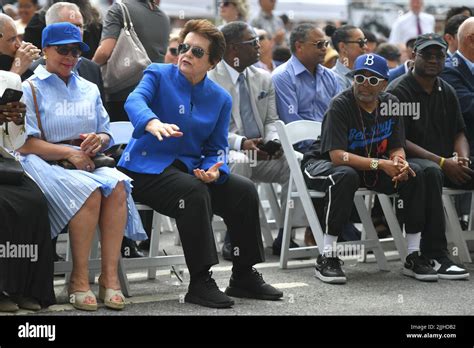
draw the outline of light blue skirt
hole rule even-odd
[[[29,155],[21,157],[21,162],[25,171],[31,176],[41,189],[47,199],[51,226],[51,234],[53,239],[61,232],[71,219],[79,210],[92,193],[99,188],[105,197],[110,195],[119,182],[124,182],[127,194],[127,200],[128,216],[124,235],[129,238],[135,240],[146,240],[147,236],[143,228],[142,223],[131,194],[132,187],[130,178],[116,169],[105,167],[97,169],[93,172],[89,172],[81,170],[71,170],[65,169],[57,165],[52,165],[35,155]]]

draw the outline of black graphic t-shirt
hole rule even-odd
[[[352,88],[344,91],[333,100],[323,119],[321,136],[320,140],[316,141],[305,155],[303,164],[312,159],[330,159],[329,152],[333,150],[342,150],[365,157],[378,158],[389,157],[390,150],[405,146],[403,125],[401,117],[391,115],[389,111],[381,112],[381,107],[384,103],[391,105],[398,103],[398,99],[393,95],[383,92],[379,96],[379,107],[370,114],[357,106]]]

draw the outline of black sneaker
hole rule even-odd
[[[241,298],[248,298],[264,300],[278,300],[283,297],[283,292],[275,288],[263,280],[262,274],[252,267],[251,271],[241,276],[237,276],[233,273],[229,281],[229,285],[225,291],[225,293],[229,296]]]
[[[421,281],[432,282],[436,282],[438,279],[438,275],[436,271],[432,267],[429,260],[418,252],[413,252],[407,256],[405,261],[403,270],[403,274]]]
[[[188,292],[185,296],[185,302],[192,303],[207,307],[214,308],[229,308],[234,305],[234,301],[231,299],[219,289],[215,281],[212,277],[212,272],[209,272],[207,276],[194,280],[190,283],[188,288]]]
[[[327,283],[336,284],[342,284],[346,283],[346,277],[340,265],[344,262],[337,257],[328,257],[324,255],[320,254],[317,259],[316,264],[316,277],[322,281]]]
[[[439,258],[431,260],[431,265],[437,273],[439,278],[442,279],[452,280],[469,279],[469,273],[463,266],[456,264],[452,261],[446,256]]]

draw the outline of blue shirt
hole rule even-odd
[[[220,176],[216,184],[226,182],[229,172],[227,165],[228,142],[227,140],[232,104],[231,96],[221,87],[206,77],[199,83],[193,86],[179,70],[177,66],[172,64],[152,64],[145,70],[143,78],[137,87],[130,95],[125,104],[125,109],[134,127],[133,138],[125,149],[118,165],[134,172],[149,174],[160,174],[176,160],[183,162],[191,175],[193,169],[199,168],[206,170],[221,160],[224,164],[220,169]],[[145,131],[146,126],[152,119],[157,119],[164,123],[176,124],[184,134],[181,138],[165,138],[161,141],[151,134]]]
[[[273,72],[272,77],[275,87],[277,108],[280,119],[287,123],[299,120],[311,120],[321,122],[332,98],[340,92],[341,88],[334,73],[330,70],[319,64],[315,76],[309,72],[303,64],[293,54],[289,61],[277,67]]]
[[[42,126],[44,132],[43,136],[49,143],[55,143],[67,140],[79,139],[80,134],[87,133],[106,133],[111,136],[109,124],[109,117],[102,103],[98,86],[81,77],[73,70],[67,84],[55,74],[48,72],[42,64],[35,69],[34,75],[28,79],[34,83]],[[22,86],[27,111],[26,116],[26,127],[27,135],[40,138],[41,134],[38,124],[30,84],[25,81]],[[110,145],[114,144],[112,138]]]

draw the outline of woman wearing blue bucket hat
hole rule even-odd
[[[112,142],[108,116],[102,104],[97,86],[78,76],[75,70],[81,54],[90,48],[82,41],[79,29],[71,23],[54,23],[43,30],[42,42],[46,63],[45,67],[40,64],[31,78],[23,83],[23,90],[27,107],[26,124],[28,139],[20,151],[25,156],[22,161],[25,169],[39,185],[47,198],[53,238],[68,224],[73,258],[73,267],[69,288],[70,301],[76,309],[97,310],[96,296],[90,290],[88,279],[88,258],[92,240],[96,227],[100,227],[102,263],[99,297],[108,308],[119,309],[124,308],[124,297],[120,290],[117,270],[121,243],[124,233],[127,237],[138,240],[147,239],[131,196],[131,179],[114,168],[105,167],[97,168],[93,160],[96,155],[110,146]],[[66,169],[55,163],[67,160],[76,169]]]

